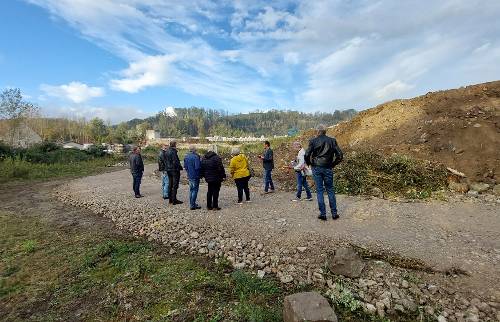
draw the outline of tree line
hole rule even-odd
[[[0,132],[6,132],[7,128],[11,130],[23,122],[40,135],[44,141],[55,142],[62,142],[73,141],[81,143],[132,143],[144,141],[147,129],[153,129],[158,130],[162,137],[171,137],[194,136],[198,137],[217,136],[252,136],[293,135],[301,131],[312,128],[319,123],[330,125],[352,118],[356,113],[354,109],[344,110],[336,110],[331,113],[306,113],[295,111],[286,111],[278,110],[260,111],[244,114],[230,114],[223,111],[212,109],[204,109],[199,107],[175,108],[175,115],[164,111],[145,119],[135,119],[114,125],[99,118],[88,120],[81,118],[70,119],[66,118],[48,118],[39,116],[39,107],[24,100],[19,89],[6,89],[0,95]]]

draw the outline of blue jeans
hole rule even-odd
[[[274,190],[274,185],[272,179],[272,169],[264,169],[264,181],[265,189],[264,187],[265,192],[268,192],[270,186],[271,191],[272,190]]]
[[[297,191],[296,196],[299,200],[301,198],[302,190],[304,187],[308,199],[312,198],[311,192],[305,175],[303,175],[301,171],[295,171],[296,177],[297,187]]]
[[[191,208],[195,208],[197,206],[196,202],[199,189],[200,181],[200,179],[189,179],[189,196],[190,206]]]
[[[326,190],[328,197],[332,216],[337,216],[337,209],[333,178],[333,170],[329,168],[317,167],[313,167],[313,174],[317,190],[317,195],[318,205],[321,216],[326,217],[326,210],[324,198],[324,191]]]
[[[162,175],[162,194],[164,199],[168,199],[169,197],[169,178],[167,173],[165,172],[163,172]]]
[[[140,187],[143,173],[134,173],[132,174],[133,180],[133,189],[134,193],[136,196],[140,195]]]

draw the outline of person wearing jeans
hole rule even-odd
[[[184,168],[187,174],[188,179],[189,183],[189,193],[190,209],[193,210],[202,209],[196,202],[199,189],[200,179],[201,162],[200,157],[196,152],[195,146],[190,146],[189,151],[186,155],[184,159]]]
[[[297,185],[296,198],[291,201],[301,201],[302,190],[305,189],[306,193],[306,201],[312,201],[312,195],[306,177],[306,173],[309,169],[305,163],[305,151],[302,147],[301,142],[295,141],[292,146],[296,150],[298,150],[298,152],[296,160],[292,162],[292,167],[295,172]]]
[[[165,143],[160,151],[158,163],[159,167],[159,170],[162,174],[162,195],[163,199],[169,199],[169,181],[168,174],[166,171],[165,167],[167,146]]]
[[[333,220],[338,218],[338,214],[336,202],[336,198],[334,190],[333,177],[333,170],[329,168],[323,167],[313,167],[313,175],[316,186],[317,192],[317,196],[318,206],[320,213],[320,219],[326,219],[326,207],[324,197],[324,192],[326,191]]]
[[[263,162],[264,174],[264,193],[271,193],[275,190],[272,178],[272,171],[274,168],[274,158],[273,151],[270,147],[270,143],[269,141],[265,141],[264,146],[264,151],[263,155],[259,155],[259,157],[262,161]]]
[[[326,136],[326,127],[320,124],[317,128],[317,137],[309,141],[309,146],[305,154],[305,161],[307,165],[312,165],[314,179],[316,184],[318,204],[320,214],[318,218],[322,220],[327,220],[326,213],[326,207],[324,199],[324,193],[326,189],[328,197],[331,213],[333,219],[338,219],[339,217],[334,189],[333,172],[333,168],[343,160],[343,154],[337,143],[337,141],[333,138]]]

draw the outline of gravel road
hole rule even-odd
[[[395,202],[377,198],[338,196],[340,220],[318,221],[317,202],[292,202],[293,193],[279,192],[267,195],[260,195],[259,179],[253,179],[252,190],[252,203],[236,205],[236,188],[230,185],[223,186],[220,201],[221,211],[216,212],[204,210],[190,211],[187,204],[170,206],[161,198],[159,179],[152,175],[154,166],[147,166],[141,189],[146,198],[136,199],[132,197],[131,178],[128,170],[113,172],[71,181],[60,189],[61,198],[67,200],[77,200],[97,212],[106,213],[116,221],[126,213],[133,213],[133,224],[146,226],[153,221],[167,226],[171,217],[192,227],[185,234],[195,231],[202,233],[207,230],[222,232],[224,238],[232,238],[263,244],[262,250],[272,254],[275,249],[284,256],[297,247],[307,247],[307,251],[294,257],[311,257],[310,263],[319,263],[327,252],[336,247],[338,242],[347,242],[373,250],[389,251],[405,257],[420,260],[438,271],[463,271],[467,274],[459,278],[461,286],[483,296],[500,299],[500,207],[498,202],[482,203],[469,199],[453,202]],[[199,203],[205,205],[206,183],[200,186]],[[187,185],[182,185],[179,190],[179,199],[187,202]],[[174,234],[174,230],[165,229],[158,234]]]

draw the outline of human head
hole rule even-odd
[[[293,148],[298,149],[296,150],[300,150],[302,148],[302,144],[300,142],[296,141],[292,143]]]
[[[197,152],[196,151],[196,147],[194,145],[190,145],[189,147],[189,151],[193,153]]]
[[[264,146],[267,148],[269,148],[271,144],[270,143],[270,142],[266,140],[264,143]]]
[[[139,146],[135,146],[133,149],[133,153],[138,154],[142,153],[141,152],[141,148]]]
[[[238,147],[233,147],[231,150],[231,154],[233,155],[237,155],[240,154],[240,148]]]
[[[327,129],[325,125],[323,124],[319,124],[316,128],[318,136],[319,135],[326,135],[326,129]]]
[[[168,148],[167,144],[162,144],[162,150],[166,150]]]
[[[172,140],[171,142],[170,140],[169,146],[173,148],[175,148],[177,144],[178,143],[174,140]]]

